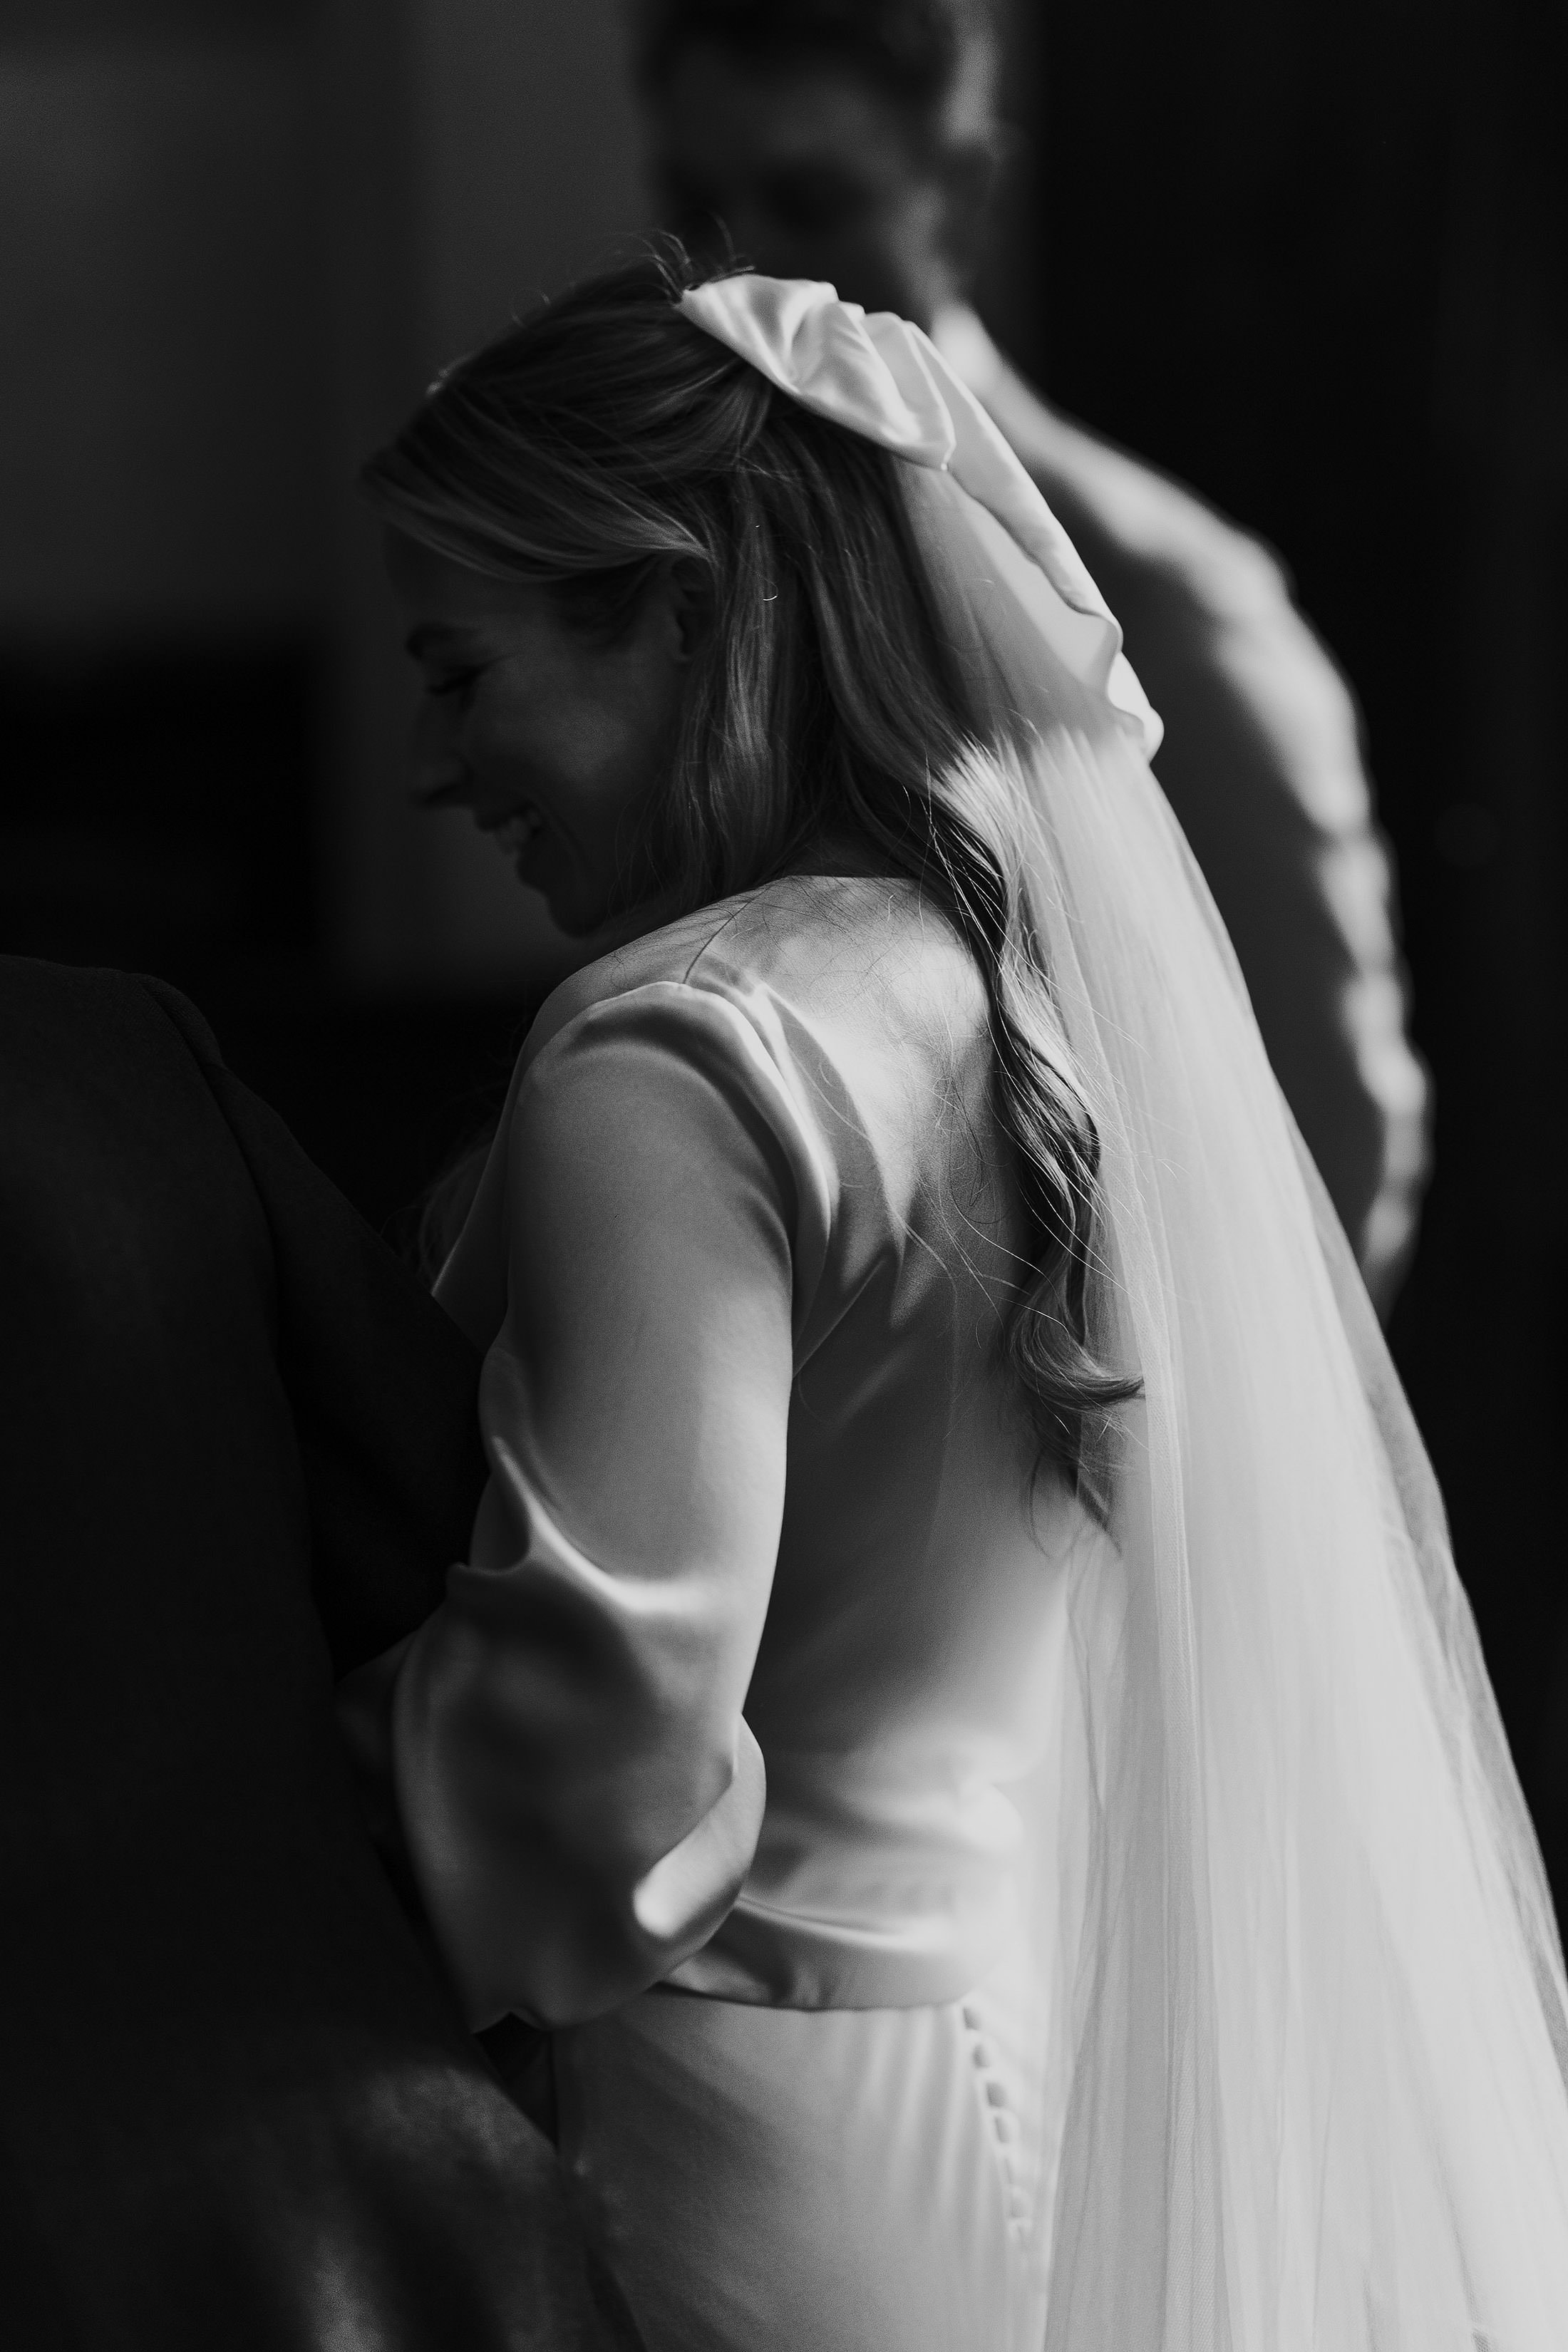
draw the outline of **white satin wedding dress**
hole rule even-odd
[[[1421,1446],[1343,1239],[1278,1094],[1226,940],[1145,761],[1157,731],[1093,582],[1000,436],[919,331],[814,287],[735,275],[684,294],[685,317],[794,399],[890,450],[944,628],[994,728],[1034,942],[1100,1135],[1105,1213],[1091,1283],[1107,1355],[1143,1380],[1103,1537],[1051,1486],[1028,1497],[1029,1437],[992,1349],[1016,1213],[991,1123],[984,993],[959,942],[910,885],[799,876],[654,933],[558,991],[530,1037],[478,1199],[439,1292],[481,1348],[489,1486],[444,1609],[389,1662],[397,1799],[426,1904],[476,2025],[515,2009],[556,2026],[564,2156],[656,2352],[1560,2352],[1568,2336],[1568,1990],[1551,1903]]]
[[[469,1560],[401,1671],[398,1771],[405,1822],[433,1914],[478,2025],[512,2010],[552,2025],[563,2159],[651,2347],[995,2352],[1037,2338],[1046,1974],[1025,1960],[1029,1807],[1058,1733],[1067,1560],[1100,1539],[1059,1486],[1030,1490],[1035,1442],[995,1346],[1019,1223],[992,1123],[987,1002],[973,959],[910,883],[800,875],[652,933],[558,990],[531,1033],[484,1183],[439,1295],[487,1354],[480,1410],[492,1470]]]

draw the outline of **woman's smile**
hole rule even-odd
[[[481,829],[489,833],[500,849],[510,859],[520,880],[548,894],[546,882],[541,871],[542,858],[548,852],[547,820],[537,807],[527,803],[499,821],[476,818]]]
[[[479,828],[490,834],[499,846],[510,856],[519,857],[539,834],[545,823],[542,812],[531,805],[525,805],[499,819],[475,815]]]

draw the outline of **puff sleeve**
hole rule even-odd
[[[663,981],[587,1008],[543,1046],[517,1091],[505,1134],[507,1310],[482,1373],[479,1417],[489,1468],[468,1560],[451,1570],[444,1605],[414,1639],[398,1672],[393,1704],[394,1770],[403,1830],[424,1901],[474,2026],[510,2011],[556,2025],[595,2015],[647,1988],[708,1940],[739,1894],[761,1829],[763,1760],[741,1714],[766,1612],[782,1520],[796,1266],[803,1221],[823,1192],[812,1139],[764,1033],[723,994]]]

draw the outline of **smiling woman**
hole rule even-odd
[[[1098,1154],[1092,1124],[1058,1046],[1058,1020],[1024,932],[1010,786],[975,751],[989,730],[940,627],[889,455],[777,398],[764,379],[680,316],[672,297],[696,275],[678,246],[667,257],[593,280],[449,371],[363,479],[388,525],[389,559],[426,683],[416,751],[426,798],[462,803],[500,839],[564,929],[608,944],[787,875],[879,876],[917,882],[967,940],[984,978],[1001,1063],[998,1109],[1016,1147],[1036,1244],[1007,1344],[1035,1402],[1041,1448],[1092,1501],[1103,1484],[1107,1409],[1132,1390],[1099,1363],[1088,1332],[1087,1267]]]
[[[520,880],[542,894],[558,926],[571,936],[589,936],[654,888],[647,854],[648,814],[672,758],[694,627],[693,604],[668,566],[641,567],[636,594],[566,602],[544,586],[489,578],[391,528],[387,553],[390,574],[411,625],[406,646],[426,678],[415,746],[416,788],[427,805],[463,805],[514,861]]]
[[[448,372],[369,474],[428,690],[420,741],[426,792],[465,803],[573,926],[614,941],[542,1008],[437,1295],[479,1349],[488,1486],[438,1610],[343,1684],[339,1706],[476,2029],[514,2014],[549,2031],[563,2161],[650,2352],[1370,2351],[1436,2343],[1553,2352],[1568,2338],[1568,1989],[1540,1870],[1420,1447],[1346,1244],[1282,1102],[1226,938],[1146,762],[1160,733],[1100,591],[1011,448],[920,330],[802,281],[694,274],[679,255],[590,281]]]

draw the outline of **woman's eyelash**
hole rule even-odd
[[[439,679],[428,682],[426,691],[434,696],[448,696],[463,690],[471,685],[481,673],[478,667],[446,675]]]

